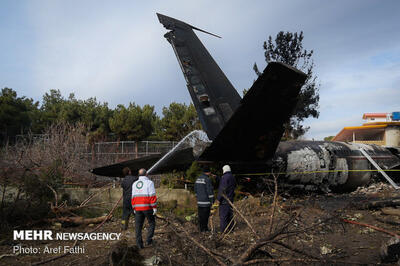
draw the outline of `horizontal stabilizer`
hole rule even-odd
[[[162,158],[162,154],[158,155],[152,155],[139,158],[101,167],[92,169],[90,171],[91,173],[102,176],[115,177],[123,177],[122,169],[129,166],[134,176],[137,174],[139,169],[144,168],[148,170],[157,162]],[[151,172],[152,175],[164,173],[169,172],[176,170],[184,170],[188,168],[194,160],[193,152],[193,148],[185,148],[187,149],[177,150],[171,154],[153,169]]]
[[[160,154],[156,154],[154,155],[153,155],[142,157],[136,159],[130,160],[125,161],[114,164],[96,168],[90,170],[91,173],[102,176],[115,177],[123,177],[123,173],[122,172],[123,168],[128,167],[131,169],[132,172],[135,176],[139,169],[143,168],[147,169],[150,167],[162,157],[162,155]]]
[[[303,72],[282,63],[272,62],[268,64],[263,73],[256,81],[242,100],[239,107],[211,144],[204,152],[201,156],[199,160],[211,161],[234,162],[250,162],[265,161],[272,158],[278,145],[284,130],[283,125],[289,120],[293,110],[297,103],[300,90],[306,80],[306,76]]]

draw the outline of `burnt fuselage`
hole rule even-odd
[[[376,170],[361,152],[360,149],[364,149],[379,166],[384,170],[396,168],[400,166],[400,154],[399,149],[390,149],[376,145],[323,141],[289,141],[280,143],[273,159],[273,168],[285,171],[285,182],[289,183],[309,185],[324,191],[331,189],[352,190],[359,186],[367,184],[371,179],[372,175],[377,173],[369,170]]]

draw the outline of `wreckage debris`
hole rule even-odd
[[[359,187],[354,191],[350,193],[351,195],[364,194],[369,194],[386,191],[395,191],[393,187],[389,184],[381,182],[382,183],[377,183],[369,185],[371,186],[365,187]]]

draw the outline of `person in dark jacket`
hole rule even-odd
[[[213,187],[212,183],[210,179],[211,173],[209,166],[204,166],[202,174],[197,178],[195,182],[194,189],[196,194],[198,207],[198,214],[199,228],[201,232],[209,231],[208,224],[210,213],[210,208],[214,201],[214,194]]]
[[[132,176],[132,173],[130,169],[131,168],[125,167],[122,172],[125,177],[124,178],[121,184],[121,186],[123,190],[123,206],[122,219],[121,223],[122,225],[122,230],[127,230],[129,221],[129,218],[133,211],[132,208],[131,201],[132,189],[132,185],[137,179],[138,181],[138,177]]]
[[[223,196],[225,194],[229,200],[233,203],[234,198],[234,194],[236,183],[234,176],[232,174],[231,169],[229,165],[225,165],[223,168],[223,175],[220,180],[218,191],[218,195],[217,198],[219,202],[220,229],[222,233],[230,223],[232,219],[233,215],[233,211],[231,206]]]

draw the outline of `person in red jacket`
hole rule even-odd
[[[132,208],[135,213],[135,220],[136,242],[139,249],[143,248],[142,231],[143,226],[145,218],[147,218],[149,225],[149,227],[146,241],[146,245],[152,245],[153,241],[152,239],[154,234],[155,226],[155,215],[157,211],[157,199],[154,184],[147,176],[147,171],[144,169],[139,169],[139,176],[138,180],[133,183],[132,188]]]

